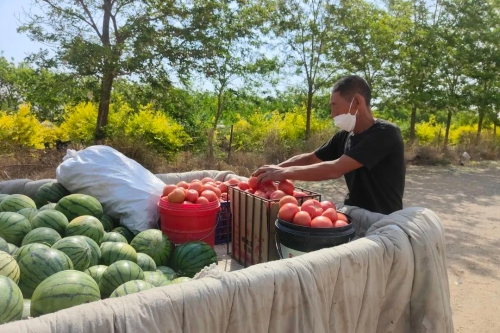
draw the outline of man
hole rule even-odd
[[[308,181],[319,181],[344,177],[349,191],[343,204],[363,208],[373,212],[388,214],[403,208],[402,200],[404,191],[406,170],[404,156],[404,145],[399,127],[387,121],[374,118],[370,109],[371,95],[371,89],[364,79],[354,74],[343,78],[334,85],[330,99],[331,115],[335,123],[341,130],[314,152],[297,155],[278,165],[266,165],[258,169],[254,174],[261,183],[270,180],[277,181],[285,179]]]

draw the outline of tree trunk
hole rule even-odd
[[[217,97],[218,97],[217,102],[217,112],[214,121],[213,126],[209,133],[208,143],[209,145],[209,157],[212,158],[214,157],[214,143],[213,145],[215,132],[216,131],[218,123],[222,114],[222,102],[223,92],[224,91],[220,90]]]
[[[443,149],[446,150],[448,145],[449,137],[449,133],[451,125],[452,116],[452,112],[451,107],[448,111],[448,113],[446,127],[444,140]]]
[[[476,140],[478,143],[480,140],[480,139],[482,128],[484,116],[484,110],[480,110],[479,113],[478,128]]]
[[[101,85],[101,89],[99,105],[97,122],[95,136],[95,142],[105,139],[106,136],[105,131],[105,127],[108,121],[109,109],[112,87],[114,79],[114,75],[111,73],[105,73],[102,80]]]
[[[308,90],[307,102],[306,111],[307,109],[306,118],[306,125],[305,140],[308,140],[310,137],[311,117],[312,111],[312,101],[314,92],[313,89],[312,85],[309,85]]]
[[[410,125],[410,138],[409,140],[410,144],[413,144],[415,140],[416,134],[415,128],[416,124],[416,120],[417,106],[414,104],[412,107]]]

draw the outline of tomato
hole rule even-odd
[[[348,222],[348,219],[346,215],[342,213],[338,212],[337,214],[338,216],[338,220],[342,220],[346,222]]]
[[[199,182],[192,182],[192,183],[188,185],[188,189],[192,189],[197,191],[199,194],[204,190],[203,185],[202,183],[198,181]]]
[[[283,198],[285,196],[286,196],[285,192],[284,192],[280,190],[275,190],[277,191],[272,192],[270,196],[269,197],[271,200],[275,200]]]
[[[294,204],[290,203],[287,203],[280,208],[278,213],[278,217],[284,221],[292,223],[293,220],[295,215],[300,212],[300,210],[298,206]]]
[[[163,189],[163,193],[162,196],[166,196],[171,193],[171,192],[177,188],[177,186],[172,184],[168,184],[170,185],[166,185]]]
[[[293,219],[293,223],[299,225],[310,227],[311,225],[311,219],[310,214],[304,211],[298,211],[300,212],[296,213]]]
[[[195,203],[199,196],[199,192],[194,189],[189,189],[186,191],[186,195],[185,199],[190,202]]]
[[[194,204],[193,202],[189,201],[184,201],[183,204],[191,205]]]
[[[240,182],[237,184],[239,189],[244,190],[242,191],[249,189],[250,187],[248,183],[249,182]]]
[[[185,190],[182,188],[177,188],[171,192],[167,197],[169,202],[174,203],[181,203],[185,201],[186,195]]]
[[[311,227],[316,228],[331,228],[333,227],[333,223],[332,222],[328,217],[322,216],[317,216],[319,217],[315,217],[311,222]]]
[[[340,227],[347,226],[348,224],[348,223],[342,220],[337,220],[334,224],[333,222],[333,227],[337,228]]]
[[[253,176],[249,178],[248,183],[250,187],[251,188],[255,190],[259,189],[259,184],[257,179],[258,178]]]
[[[294,197],[303,197],[307,195],[306,193],[298,191],[294,191],[293,194]]]
[[[264,198],[268,198],[266,196],[266,193],[261,190],[256,190],[254,193],[256,196]]]
[[[295,187],[294,187],[293,183],[289,180],[282,180],[278,185],[278,189],[282,191],[288,195],[293,195]]]
[[[197,182],[202,182],[198,179],[194,179],[190,182],[192,183]]]
[[[198,204],[208,204],[209,202],[207,198],[205,197],[200,196],[200,198],[199,196],[195,203]]]
[[[210,182],[215,182],[214,179],[213,179],[209,177],[206,177],[201,180],[202,184],[204,184]]]
[[[328,217],[332,222],[338,220],[338,216],[336,210],[333,208],[327,208],[322,214],[322,216]]]
[[[210,202],[212,202],[218,200],[216,193],[210,190],[204,190],[200,195],[201,197],[205,197]]]
[[[203,191],[208,190],[215,192],[215,186],[214,186],[210,184],[206,183],[207,184],[203,184]]]
[[[284,204],[288,203],[292,203],[298,206],[298,202],[296,198],[292,196],[288,195],[280,199],[279,204],[280,209]]]
[[[316,217],[321,216],[323,212],[323,210],[319,201],[314,199],[309,199],[304,202],[301,207],[301,210],[304,211],[308,212],[312,219]]]
[[[329,201],[325,201],[327,200],[320,202],[322,208],[323,208],[324,212],[325,211],[329,208],[331,208],[336,209],[336,208],[335,204]]]
[[[239,182],[240,184],[240,180],[236,178],[232,178],[228,180],[228,184],[231,185],[237,185]]]
[[[176,185],[179,187],[185,188],[183,189],[188,189],[189,184],[187,182],[183,181],[180,182]]]
[[[228,187],[226,183],[222,183],[218,185],[218,187],[221,191],[222,193],[226,193],[228,191]]]
[[[222,193],[220,199],[222,201],[227,201],[228,199],[228,194],[226,193]]]

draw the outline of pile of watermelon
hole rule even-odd
[[[189,281],[197,273],[210,264],[217,263],[216,252],[204,242],[188,242],[176,247],[160,230],[150,229],[134,235],[131,231],[103,212],[102,204],[92,196],[81,194],[71,194],[59,183],[50,183],[42,186],[37,192],[34,200],[27,196],[18,194],[8,195],[0,193],[0,324],[29,317],[35,317],[78,305],[112,297],[119,297],[145,290]]]

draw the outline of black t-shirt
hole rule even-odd
[[[344,175],[349,192],[343,204],[355,206],[374,212],[389,214],[403,208],[402,198],[404,193],[406,168],[404,156],[404,145],[399,127],[387,121],[377,119],[371,127],[362,133],[355,135],[346,131],[339,131],[327,142],[315,151],[315,155],[322,161],[330,161],[338,159],[344,154],[361,163],[364,166]]]

